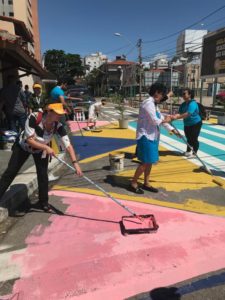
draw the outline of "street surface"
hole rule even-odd
[[[129,129],[118,129],[117,123],[108,123],[118,118],[117,112],[108,105],[104,111],[106,121],[100,121],[98,125],[102,128],[101,132],[83,132],[82,136],[76,122],[71,122],[70,127],[72,131],[71,141],[81,158],[81,164],[84,174],[124,204],[139,214],[154,214],[159,225],[158,233],[151,234],[121,235],[120,223],[122,216],[130,215],[87,181],[74,175],[72,171],[63,166],[59,173],[60,179],[52,184],[49,192],[50,202],[55,208],[55,214],[42,213],[33,207],[26,213],[10,219],[5,226],[1,227],[0,248],[0,299],[40,300],[81,299],[117,300],[124,299],[169,299],[225,300],[225,198],[224,187],[220,187],[213,183],[211,176],[200,170],[196,159],[185,159],[180,154],[185,147],[182,141],[162,130],[160,153],[160,162],[152,169],[151,184],[161,191],[157,194],[147,192],[139,197],[128,190],[129,183],[138,163],[130,159],[135,150],[135,120],[138,111],[132,108],[127,113],[131,121]],[[225,145],[224,127],[205,123],[200,138],[200,156],[215,173],[225,178]],[[124,169],[116,173],[110,169],[108,154],[115,150],[125,153]],[[177,127],[182,131],[182,122],[176,122]],[[79,127],[84,128],[87,123],[81,122]],[[32,203],[38,199],[33,194]]]

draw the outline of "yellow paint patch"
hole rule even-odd
[[[84,136],[91,137],[103,137],[112,138],[131,139],[135,139],[136,135],[136,133],[134,130],[126,129],[121,129],[119,128],[117,123],[111,123],[111,124],[100,127],[98,128],[102,130],[101,132],[97,132],[85,131]],[[75,135],[77,134],[72,134]]]
[[[213,124],[217,124],[217,118],[210,118],[208,122]]]
[[[134,196],[127,195],[114,193],[110,193],[110,195],[117,199],[138,202],[170,208],[188,211],[198,213],[217,216],[221,217],[225,217],[225,211],[224,206],[219,206],[205,203],[201,200],[189,199],[184,203],[177,203],[159,200],[154,199],[136,195]],[[104,196],[107,198],[101,191],[92,189],[84,188],[77,188],[65,186],[55,185],[52,190],[60,190],[80,193],[84,193],[99,196]],[[110,198],[109,201],[111,201]]]
[[[59,147],[56,141],[55,137],[53,137],[51,141],[52,143],[52,149],[54,150],[55,154],[58,154],[59,152]]]
[[[168,155],[163,156],[163,150],[160,146],[161,154],[159,163],[153,166],[150,178],[150,181],[154,187],[171,191],[178,192],[189,189],[190,190],[196,190],[207,187],[216,187],[217,185],[212,182],[213,177],[202,171],[199,171],[199,167],[195,165],[189,161],[180,156]],[[120,182],[124,180],[127,181],[133,177],[135,169],[130,170],[126,170],[119,173],[115,177],[115,182],[117,177]],[[143,183],[144,176],[140,177],[140,182]],[[167,149],[165,153],[168,153]]]
[[[104,157],[109,156],[109,152],[110,153],[114,151],[110,151],[99,155],[87,158],[80,161],[80,162],[85,163],[91,162]],[[126,153],[135,153],[135,149],[136,145],[132,145],[134,146],[130,146],[116,150],[117,152]]]

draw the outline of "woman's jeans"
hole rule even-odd
[[[19,144],[15,143],[12,150],[13,150],[12,155],[9,162],[6,170],[3,174],[0,180],[0,206],[3,206],[3,202],[1,202],[1,199],[4,194],[18,173],[20,169],[23,165],[30,155],[30,153],[22,149]],[[42,153],[32,154],[34,159],[35,164],[37,173],[38,184],[39,194],[39,202],[42,204],[48,204],[48,162],[49,158],[47,154],[46,158],[41,158]]]
[[[196,124],[191,126],[184,126],[184,132],[188,143],[193,149],[196,154],[199,148],[199,144],[198,137],[199,136],[202,125],[202,122],[200,122]],[[191,149],[187,144],[187,152],[190,152],[191,150]]]

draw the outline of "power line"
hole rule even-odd
[[[196,22],[183,29],[171,34],[156,40],[142,42],[145,43],[152,43],[167,39],[168,38],[169,38],[178,34],[186,30],[187,29],[199,24],[201,22],[215,14],[219,11],[225,8],[225,5],[224,5],[219,8],[215,10],[206,16],[202,18]]]
[[[118,51],[122,49],[128,48],[128,44],[126,45],[121,47],[113,50],[109,52],[106,52],[106,54],[110,54]]]

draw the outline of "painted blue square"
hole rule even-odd
[[[126,147],[131,146],[136,144],[136,140],[134,139],[128,139],[112,138],[98,137],[76,136],[72,136],[71,139],[72,144],[77,154],[79,154],[81,160],[87,158],[98,155],[103,154],[107,152],[113,151]]]

